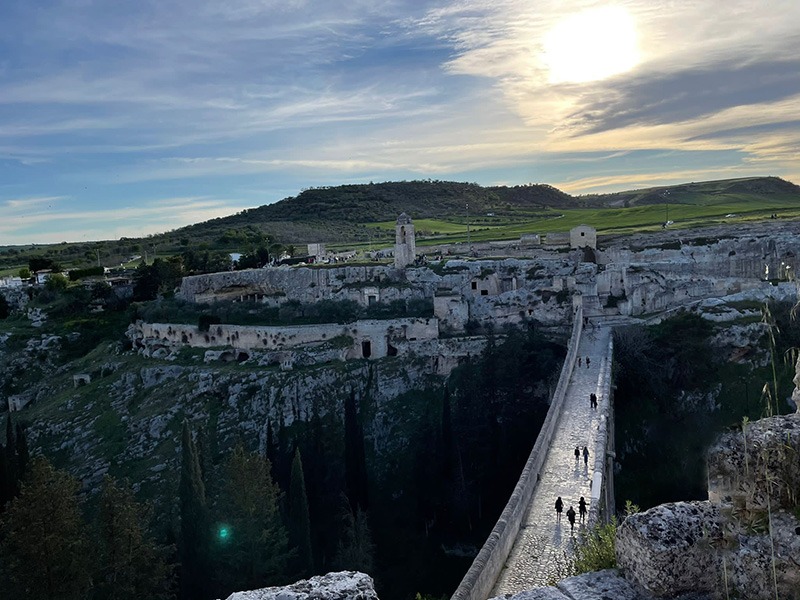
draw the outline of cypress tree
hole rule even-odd
[[[255,589],[282,582],[286,575],[288,552],[287,534],[280,517],[278,501],[281,492],[271,477],[269,460],[258,454],[246,452],[242,445],[238,444],[225,465],[225,482],[217,505],[220,525],[217,543],[224,567],[220,572],[225,593],[242,589]]]
[[[17,496],[19,489],[20,476],[18,466],[18,459],[16,451],[16,438],[14,432],[14,428],[11,417],[11,413],[8,412],[6,422],[6,443],[4,452],[5,456],[7,484],[7,501]]]
[[[442,406],[441,425],[442,453],[443,453],[442,462],[443,478],[448,480],[452,478],[455,448],[453,438],[452,422],[449,387],[445,383]]]
[[[0,560],[6,581],[3,597],[10,598],[81,600],[85,598],[91,584],[89,550],[84,523],[78,501],[79,483],[67,473],[55,470],[45,458],[37,457],[31,461],[30,474],[18,497],[11,501],[0,521]]]
[[[137,600],[141,598],[149,598],[155,600],[168,600],[174,597],[171,587],[172,579],[172,567],[166,563],[169,548],[157,545],[149,534],[148,529],[151,513],[150,506],[140,504],[136,501],[130,488],[121,485],[106,474],[100,499],[99,524],[99,572],[96,578],[93,597],[112,600]]]
[[[313,572],[313,558],[310,531],[310,519],[303,468],[300,450],[296,448],[292,463],[290,481],[288,509],[288,529],[290,546],[296,550],[295,567],[299,577],[309,577]]]
[[[351,391],[351,393],[345,402],[345,463],[346,493],[353,515],[359,508],[368,509],[366,463],[364,447],[363,432],[358,418],[355,395],[355,391]]]
[[[0,443],[0,512],[4,511],[5,504],[11,499],[10,484],[10,478],[8,472],[6,461],[5,447]]]
[[[21,423],[16,423],[16,447],[17,461],[18,479],[21,481],[25,477],[30,459],[29,451],[23,428]]]
[[[211,527],[210,516],[196,448],[187,422],[184,421],[182,435],[182,461],[179,487],[180,515],[181,520],[179,548],[179,557],[181,565],[180,586],[180,597],[185,600],[200,600],[211,596],[209,558]]]

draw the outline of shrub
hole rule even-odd
[[[204,332],[209,331],[211,325],[216,324],[220,324],[222,319],[217,315],[205,314],[201,314],[198,319],[198,327],[199,331]]]

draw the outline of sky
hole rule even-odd
[[[800,4],[797,0],[636,0],[609,2],[575,0],[0,0],[0,245],[112,239],[161,232],[294,196],[307,187],[427,178],[493,185],[548,183],[572,194],[582,194],[732,177],[775,175],[800,183]]]

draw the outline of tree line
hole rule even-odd
[[[320,398],[309,398],[288,425],[282,416],[265,424],[260,451],[226,440],[223,449],[214,407],[228,397],[224,390],[209,391],[208,420],[195,432],[185,423],[180,436],[180,474],[167,497],[152,498],[159,512],[136,500],[129,484],[107,478],[98,497],[86,494],[72,477],[48,464],[43,457],[14,461],[28,464],[0,520],[0,597],[62,598],[178,598],[182,600],[226,597],[230,592],[288,583],[318,573],[346,569],[363,570],[374,577],[382,598],[412,598],[416,592],[441,595],[452,591],[471,560],[447,550],[481,544],[509,497],[547,410],[548,383],[556,377],[563,348],[544,340],[533,325],[490,338],[486,350],[452,372],[448,383],[411,391],[380,407],[373,394],[382,384],[383,371],[371,364],[360,381],[343,392],[336,411]],[[37,553],[39,532],[53,537],[46,557]],[[32,581],[33,573],[46,571],[53,576]],[[390,427],[391,434],[379,442],[381,427]],[[390,438],[393,449],[375,450]],[[13,427],[15,449],[21,439]],[[57,506],[44,500],[59,497]]]

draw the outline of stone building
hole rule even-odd
[[[414,225],[411,219],[406,213],[402,213],[398,218],[396,224],[396,237],[394,255],[394,264],[395,268],[402,269],[408,265],[413,264],[416,257]]]
[[[596,240],[597,238],[596,229],[587,225],[578,225],[570,230],[569,235],[570,248],[582,248],[589,247],[596,250]]]

